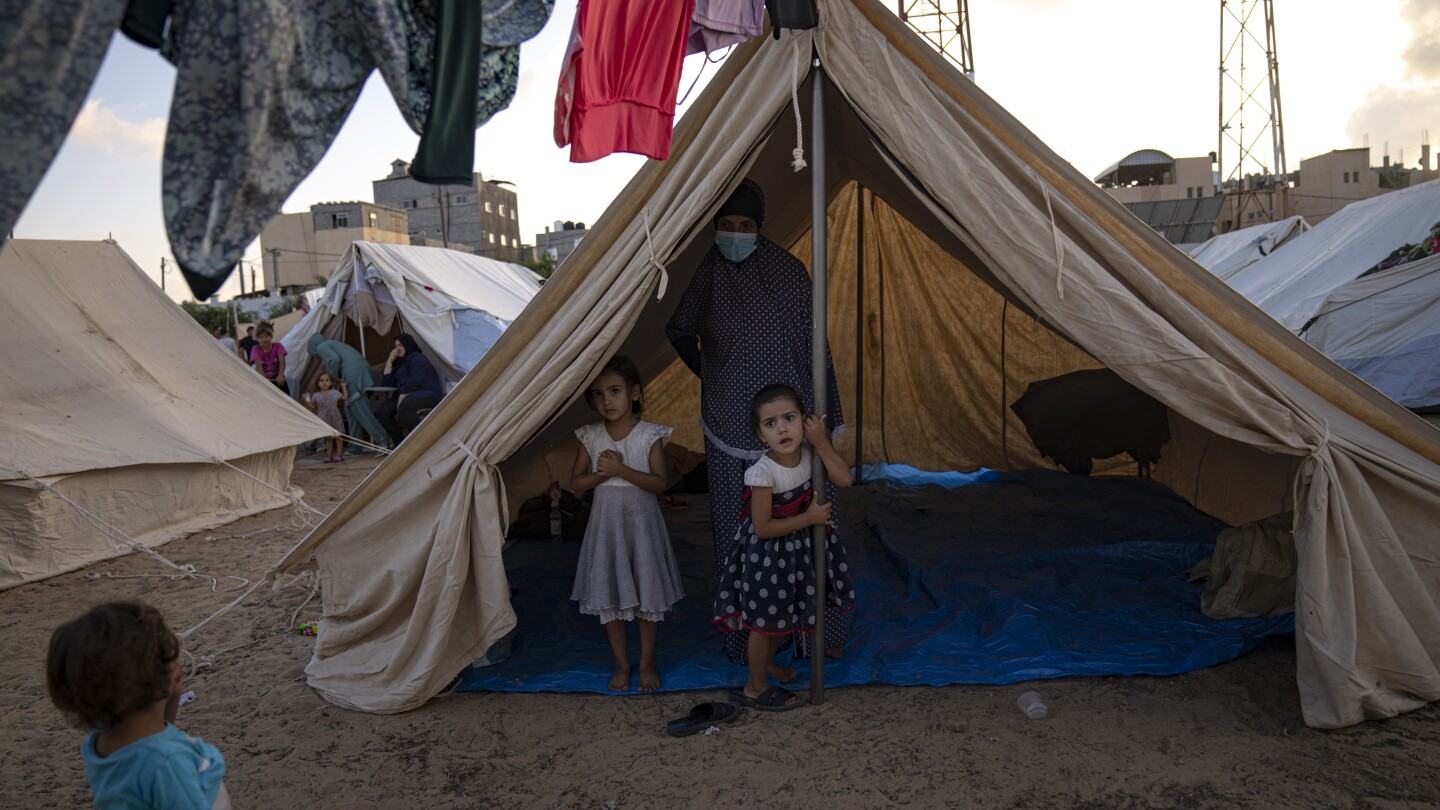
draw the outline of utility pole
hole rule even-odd
[[[166,268],[166,261],[163,256],[160,261],[160,281],[162,289],[162,293],[166,288],[165,282]]]
[[[897,13],[900,18],[928,40],[947,58],[959,67],[966,77],[973,81],[975,74],[968,5],[968,0],[897,0]]]
[[[1241,214],[1253,205],[1258,207],[1266,220],[1287,216],[1288,169],[1286,162],[1273,0],[1220,0],[1219,106],[1216,159],[1219,193],[1230,197],[1231,229],[1245,227]],[[1252,66],[1263,57],[1264,71]],[[1268,161],[1262,143],[1268,139]],[[1262,193],[1269,198],[1267,206],[1261,200]]]
[[[281,280],[279,262],[280,252],[280,248],[272,248],[271,252],[272,260],[272,270],[275,286],[278,288],[282,287]],[[251,271],[252,289],[252,293],[255,292],[255,282],[254,269],[252,265]]]
[[[437,200],[440,210],[440,217],[442,236],[442,247],[448,249],[448,232],[447,213],[448,193],[443,185],[437,187]]]

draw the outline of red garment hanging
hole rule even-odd
[[[615,152],[631,152],[664,161],[669,155],[678,89],[695,0],[581,0],[557,91],[554,134],[557,146],[571,145],[570,162],[591,162]]]

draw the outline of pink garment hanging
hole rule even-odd
[[[687,50],[687,54],[703,52],[710,54],[762,34],[765,16],[764,0],[695,0]]]
[[[571,145],[570,162],[591,162],[615,152],[631,152],[662,161],[669,156],[677,93],[695,0],[581,0],[562,68],[556,100],[554,135],[557,146]]]

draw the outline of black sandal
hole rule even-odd
[[[738,704],[758,711],[769,712],[782,712],[800,708],[808,703],[808,698],[799,696],[783,687],[772,685],[756,698],[751,698],[745,694],[743,687],[731,690],[730,694],[732,701]]]
[[[731,721],[740,714],[741,710],[738,706],[729,703],[707,702],[696,705],[686,717],[676,719],[669,722],[665,731],[667,735],[675,737],[689,736],[704,730],[713,725]]]

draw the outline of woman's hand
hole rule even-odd
[[[596,472],[601,475],[608,477],[618,476],[624,467],[623,458],[620,453],[613,450],[605,450],[599,455],[596,465]]]
[[[805,437],[813,447],[819,448],[830,442],[829,430],[826,424],[826,417],[814,415],[806,416],[804,427],[804,433]]]
[[[810,525],[824,525],[829,523],[831,519],[832,506],[829,502],[821,503],[817,500],[813,500],[804,514]]]

